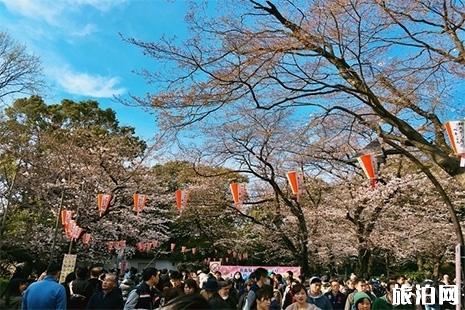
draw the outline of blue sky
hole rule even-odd
[[[41,58],[45,75],[50,87],[43,95],[47,103],[55,103],[65,98],[76,100],[93,99],[99,101],[104,108],[110,107],[116,111],[118,118],[122,124],[136,127],[136,133],[146,139],[152,137],[156,129],[154,118],[150,113],[138,108],[124,106],[111,98],[115,95],[125,95],[129,93],[139,95],[155,91],[139,76],[133,71],[143,68],[153,68],[157,65],[150,58],[143,56],[140,50],[122,41],[118,33],[128,36],[150,41],[155,41],[164,34],[181,38],[186,37],[187,27],[184,18],[188,8],[188,1],[154,0],[0,0],[0,31],[6,31],[17,41],[27,46],[28,50]]]

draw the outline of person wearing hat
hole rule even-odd
[[[307,300],[307,302],[316,306],[321,309],[329,310],[333,309],[332,305],[328,298],[323,294],[322,293],[321,289],[322,283],[321,279],[318,277],[312,277],[309,281],[310,287],[310,291]]]
[[[363,292],[356,292],[354,295],[354,303],[352,307],[352,310],[371,310],[371,306],[372,302],[370,297],[367,293]]]
[[[208,301],[215,295],[219,288],[218,285],[218,283],[215,278],[210,278],[205,282],[204,282],[201,293],[200,294]]]
[[[218,285],[219,291],[213,295],[213,297],[208,301],[212,309],[217,309],[232,310],[236,309],[237,302],[230,293],[233,284],[232,281],[218,281]]]

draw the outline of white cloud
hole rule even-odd
[[[70,33],[71,36],[78,37],[85,37],[97,31],[97,26],[93,24],[86,24],[82,29],[76,30]]]
[[[106,77],[98,75],[93,75],[85,73],[75,72],[69,69],[56,69],[51,71],[53,77],[60,86],[67,92],[71,94],[100,98],[109,98],[115,95],[120,95],[126,92],[126,88],[118,87],[119,79],[118,77]]]
[[[10,11],[21,15],[26,17],[35,19],[44,20],[49,24],[56,25],[55,21],[57,16],[59,15],[63,8],[63,5],[58,2],[56,3],[49,1],[20,0],[0,0],[6,7]]]
[[[103,12],[105,12],[116,6],[121,5],[121,4],[126,2],[126,0],[68,0],[69,4],[72,5],[88,5],[93,7]]]
[[[29,18],[36,20],[43,21],[52,26],[58,27],[69,26],[70,22],[70,14],[77,12],[87,5],[101,12],[106,12],[113,8],[126,2],[126,0],[0,0],[10,12]]]

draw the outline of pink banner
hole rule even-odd
[[[233,278],[236,272],[241,272],[244,279],[247,279],[252,272],[259,267],[264,268],[270,273],[283,274],[287,271],[292,271],[295,278],[300,275],[300,267],[290,266],[237,266],[221,265],[221,263],[217,261],[214,262],[210,262],[210,268],[211,272],[220,271],[224,279],[229,278]]]

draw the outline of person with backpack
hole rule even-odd
[[[159,274],[157,268],[150,267],[143,270],[142,277],[142,281],[135,289],[131,291],[128,297],[125,305],[123,310],[144,309],[148,309],[150,310],[158,308],[160,306],[161,292],[155,287],[159,281]]]

